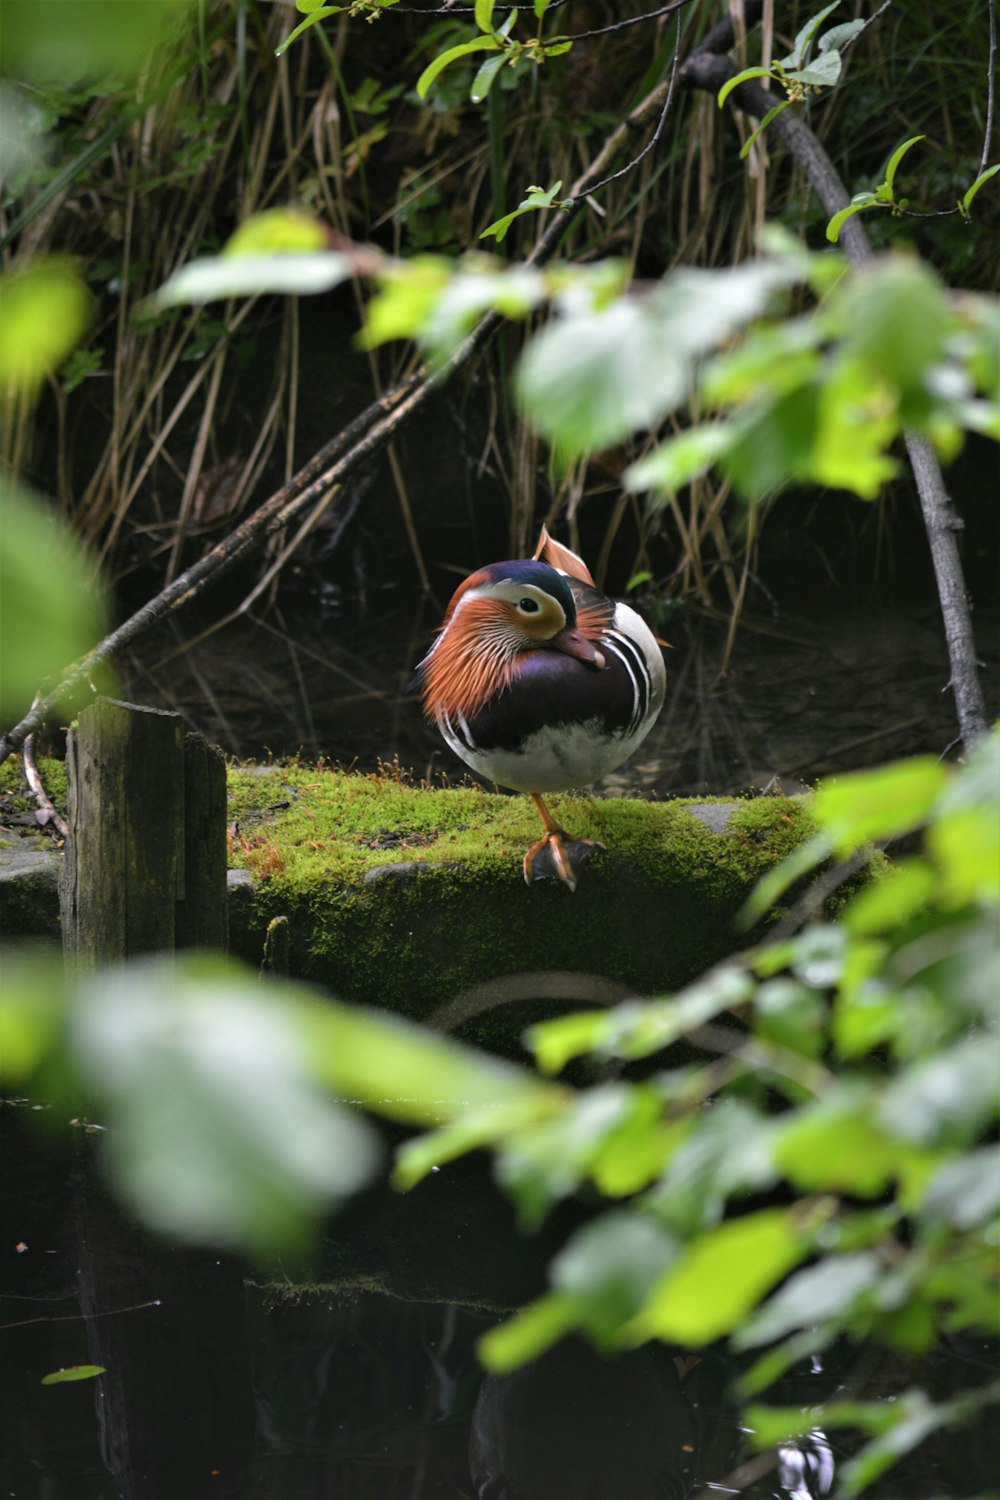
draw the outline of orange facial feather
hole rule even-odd
[[[518,638],[512,624],[510,607],[491,599],[472,599],[465,604],[459,617],[453,621],[454,608],[462,588],[452,601],[441,633],[425,665],[424,713],[432,719],[459,714],[467,717],[510,683],[519,649]]]

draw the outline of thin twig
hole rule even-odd
[[[68,839],[69,831],[67,823],[59,813],[46,792],[37,765],[34,752],[34,735],[27,735],[22,748],[24,772],[30,789],[38,805],[39,810],[47,816],[47,820],[55,826],[61,838]]]
[[[995,94],[995,81],[997,46],[996,0],[988,0],[988,9],[990,33],[989,55],[987,66],[987,115],[984,133],[984,138],[978,176],[982,175],[988,167],[993,125]]]
[[[842,57],[865,33],[893,4],[893,0],[883,0],[882,5],[863,24],[839,49]]]
[[[673,101],[677,77],[682,38],[682,16],[677,15],[677,33],[674,53],[666,95],[656,126],[649,140],[640,152],[622,168],[606,177],[588,189],[588,196],[592,196],[612,182],[628,174],[654,149],[663,134]]]

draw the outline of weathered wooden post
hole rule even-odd
[[[70,830],[61,893],[64,947],[84,966],[186,947],[227,947],[226,889],[225,766],[220,752],[198,735],[186,734],[180,715],[101,698],[82,711],[67,746]]]
[[[255,1419],[241,1268],[227,1258],[172,1249],[126,1220],[109,1200],[88,1158],[77,1178],[75,1199],[80,1308],[87,1320],[91,1359],[105,1368],[97,1407],[104,1460],[125,1500],[176,1497],[200,1500],[238,1494],[253,1450]],[[226,946],[226,772],[221,753],[196,734],[185,734],[180,716],[101,698],[82,712],[68,743],[69,826],[62,895],[64,945],[71,960],[85,968],[183,948]],[[137,972],[135,1002],[142,1005],[142,979]]]

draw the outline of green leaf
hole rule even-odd
[[[306,19],[298,24],[293,30],[278,46],[275,50],[275,56],[279,57],[306,31],[318,22],[332,15],[340,13],[346,7],[339,5],[322,5],[311,10]],[[298,3],[296,8],[301,11],[307,8]]]
[[[624,1209],[603,1214],[576,1232],[551,1264],[550,1275],[554,1289],[573,1299],[579,1310],[580,1322],[595,1339],[614,1339],[624,1324],[639,1312],[654,1287],[681,1252],[681,1241],[648,1216]]]
[[[438,56],[423,70],[416,84],[416,93],[420,99],[424,99],[434,81],[444,69],[459,58],[478,52],[500,50],[501,44],[491,35],[477,38],[471,41],[453,46]]]
[[[171,35],[178,20],[182,26],[191,24],[185,16],[189,0],[145,0],[141,3],[122,4],[120,0],[46,0],[42,11],[35,0],[3,0],[3,23],[0,27],[0,73],[59,88],[83,84],[90,97],[102,91],[112,75],[116,88],[150,65],[157,48],[178,47]]]
[[[849,205],[834,215],[827,224],[826,231],[826,239],[832,243],[838,243],[841,229],[846,221],[855,214],[867,208],[877,204],[876,194],[872,192],[864,192],[855,196]]]
[[[809,1246],[793,1213],[779,1209],[768,1209],[742,1216],[692,1240],[675,1266],[668,1271],[630,1327],[637,1342],[654,1336],[695,1348],[711,1342],[743,1322],[763,1295],[808,1253]]]
[[[863,499],[874,500],[898,468],[888,451],[900,428],[899,403],[893,390],[882,379],[874,378],[870,360],[851,354],[845,346],[828,366],[826,377],[820,382],[813,450],[803,464],[802,476],[828,488],[850,490]]]
[[[850,1192],[864,1198],[879,1195],[896,1175],[906,1152],[874,1123],[862,1092],[844,1090],[832,1098],[801,1109],[775,1131],[771,1148],[774,1165],[799,1188],[808,1192],[829,1190]]]
[[[758,989],[754,1002],[755,1031],[762,1037],[814,1059],[820,1056],[825,1043],[826,1005],[814,989],[789,978],[779,977],[765,983]]]
[[[93,314],[93,300],[73,260],[63,255],[36,258],[27,268],[0,276],[0,305],[3,311],[0,326],[0,397],[21,395],[33,400],[46,378],[60,367],[87,330]]]
[[[801,28],[795,38],[792,51],[781,62],[783,68],[800,68],[807,55],[811,41],[822,22],[839,5],[839,0],[832,0],[832,2],[810,17]]]
[[[488,58],[477,71],[470,89],[470,100],[474,103],[480,103],[487,97],[494,81],[499,72],[508,60],[506,52],[501,52]]]
[[[822,386],[817,382],[794,388],[769,400],[765,398],[750,412],[745,413],[735,440],[730,446],[723,465],[741,496],[749,501],[757,501],[773,494],[797,478],[809,477],[809,465],[816,441]]]
[[[743,160],[749,153],[755,143],[774,118],[790,105],[791,100],[786,99],[780,103],[772,107],[765,115],[751,135],[744,144],[739,154],[739,158]]]
[[[536,1091],[512,1099],[495,1101],[479,1109],[470,1109],[451,1125],[407,1141],[399,1148],[391,1185],[402,1191],[408,1191],[431,1172],[448,1162],[477,1149],[502,1142],[524,1128],[538,1123],[557,1112],[564,1102],[560,1093],[554,1089],[546,1092]]]
[[[556,201],[556,197],[563,183],[559,180],[550,188],[546,190],[536,186],[529,187],[527,194],[517,208],[488,226],[479,235],[480,239],[494,234],[499,244],[504,239],[511,223],[522,214],[535,210],[550,208]]]
[[[996,1120],[1000,1103],[997,1086],[997,1036],[988,1034],[973,1035],[914,1064],[887,1084],[879,1112],[880,1125],[896,1135],[924,1146],[972,1144],[980,1131]]]
[[[495,1373],[507,1373],[539,1355],[578,1326],[579,1314],[574,1299],[562,1293],[550,1293],[529,1304],[505,1322],[484,1335],[477,1344],[477,1351],[484,1366]]]
[[[110,1128],[100,1139],[117,1193],[145,1224],[180,1241],[237,1249],[261,1258],[303,1243],[314,1216],[368,1181],[378,1165],[380,1146],[366,1120],[332,1102],[315,1080],[301,1019],[323,1003],[293,986],[269,986],[265,992],[251,973],[222,959],[178,957],[176,961],[146,961],[94,974],[81,984],[74,1017],[74,1048],[85,1084],[99,1092]]]
[[[831,50],[842,50],[845,44],[865,26],[866,22],[862,19],[856,19],[833,27],[819,38],[817,48],[821,54]]]
[[[843,1495],[850,1500],[859,1495],[890,1467],[941,1427],[968,1421],[981,1408],[1000,1400],[1000,1381],[992,1381],[971,1392],[966,1392],[946,1402],[934,1404],[921,1389],[905,1392],[888,1410],[884,1403],[876,1403],[891,1420],[891,1425],[862,1450],[843,1465],[840,1474]],[[858,1425],[849,1414],[847,1420],[853,1425]],[[823,1419],[829,1420],[828,1411]]]
[[[943,1220],[958,1230],[970,1230],[986,1225],[1000,1213],[1000,1157],[995,1144],[975,1150],[958,1160],[947,1163],[931,1177],[925,1189],[921,1206],[924,1213]]]
[[[647,1206],[669,1230],[689,1235],[713,1226],[721,1219],[727,1198],[734,1194],[765,1189],[777,1181],[768,1151],[772,1126],[747,1104],[735,1097],[725,1097],[695,1119],[670,1157],[659,1184],[646,1197]]]
[[[673,495],[710,468],[713,463],[727,451],[738,429],[734,424],[716,422],[688,429],[660,445],[642,459],[629,466],[623,477],[624,488],[636,491],[655,490],[666,496]]]
[[[968,215],[972,202],[982,186],[1000,170],[1000,162],[990,167],[976,178],[963,196],[961,206],[963,214]]]
[[[309,252],[325,250],[328,242],[328,231],[325,225],[311,214],[293,207],[278,207],[253,215],[242,223],[225,244],[222,255],[235,257],[256,256],[281,252]]]
[[[952,907],[975,901],[994,907],[1000,905],[1000,811],[997,789],[1000,784],[1000,733],[995,731],[980,740],[972,750],[967,763],[951,781],[942,795],[927,836],[928,847],[941,868],[946,902]]]
[[[648,427],[683,400],[688,388],[689,366],[682,353],[665,346],[657,319],[631,299],[623,298],[609,307],[559,318],[545,326],[524,352],[515,378],[518,403],[564,459],[607,447],[639,428]]]
[[[717,103],[720,108],[730,93],[742,83],[751,79],[761,77],[773,78],[777,81],[776,75],[769,69],[761,66],[756,66],[745,69],[726,81],[717,94]]]
[[[839,51],[832,50],[822,53],[806,67],[787,72],[784,79],[815,87],[831,87],[838,81],[842,68],[842,61]]]
[[[752,1318],[749,1324],[735,1333],[732,1343],[739,1349],[755,1347],[783,1337],[794,1330],[810,1327],[830,1319],[841,1319],[876,1284],[883,1269],[882,1259],[875,1251],[861,1250],[853,1253],[826,1256],[817,1264],[795,1273]]]
[[[333,251],[295,251],[270,254],[223,255],[195,260],[176,271],[151,299],[158,309],[186,303],[203,304],[214,300],[271,293],[310,295],[330,290],[356,273],[352,257]]]
[[[829,857],[831,851],[830,842],[824,832],[810,837],[757,882],[751,894],[737,915],[736,921],[741,931],[751,927],[786,893],[791,886],[815,869]]]
[[[927,908],[936,884],[933,870],[926,860],[912,858],[898,861],[885,873],[853,897],[842,918],[848,930],[854,937],[865,937],[902,927],[909,919]]]
[[[897,170],[904,156],[915,144],[927,137],[923,135],[917,135],[907,140],[892,153],[885,172],[884,183],[888,187],[890,196],[894,196],[894,181]]]
[[[812,812],[838,854],[847,855],[871,840],[900,836],[922,825],[948,781],[947,769],[934,756],[922,756],[897,762],[873,771],[854,772],[824,781],[813,796]]]
[[[476,26],[483,33],[492,34],[493,30],[492,16],[494,8],[495,0],[475,0],[474,11],[474,18]]]
[[[87,1364],[67,1367],[48,1374],[42,1378],[41,1384],[48,1386],[91,1379],[106,1372],[106,1367],[98,1365]]]
[[[63,524],[52,505],[0,477],[0,642],[0,712],[8,723],[25,713],[44,680],[69,664],[100,639],[106,625],[103,592],[93,581],[92,567],[79,544]]]

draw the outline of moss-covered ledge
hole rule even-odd
[[[552,974],[595,974],[607,982],[590,996],[607,1001],[624,992],[653,993],[682,984],[741,944],[731,920],[756,880],[812,831],[802,799],[762,797],[741,801],[683,800],[660,802],[575,796],[552,797],[549,804],[573,835],[598,840],[607,847],[587,864],[575,894],[554,880],[524,885],[520,857],[541,831],[531,801],[472,789],[427,790],[394,775],[346,775],[329,769],[289,765],[230,769],[232,865],[249,872],[231,893],[231,943],[235,952],[259,961],[270,922],[287,918],[289,972],[322,983],[349,1000],[384,1006],[424,1020],[455,996],[472,994],[467,1013],[479,1010],[482,997],[531,998],[532,983],[503,986],[505,977],[544,970],[550,977],[534,983],[535,998],[584,998],[585,989]]]

